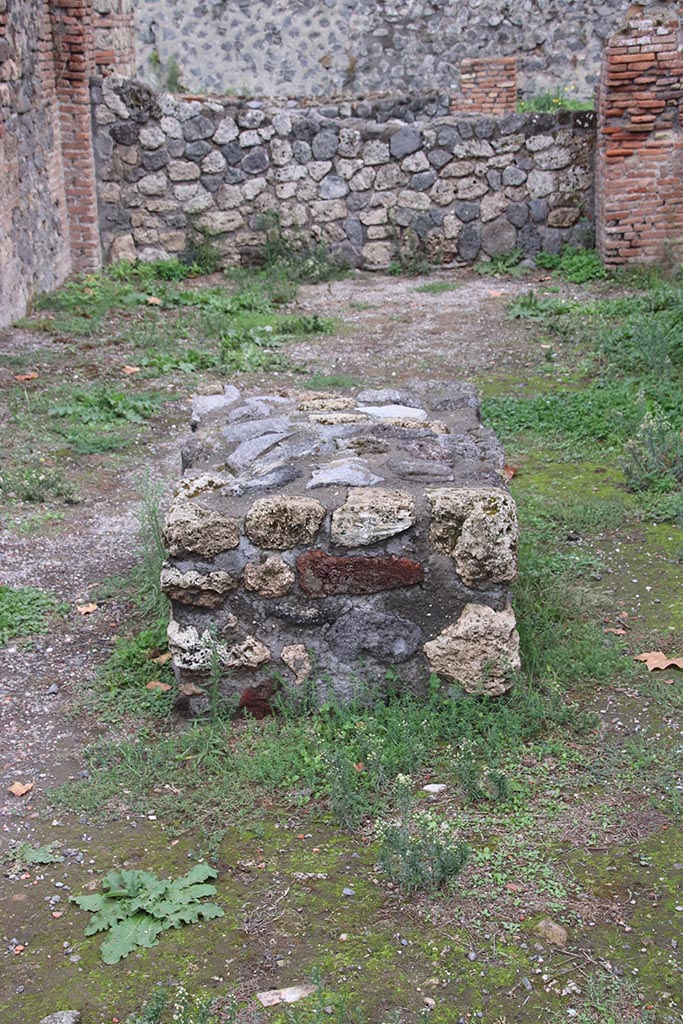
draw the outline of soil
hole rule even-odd
[[[362,994],[373,1024],[399,1004],[411,1022],[434,1009],[434,1021],[535,1021],[559,1006],[565,1015],[576,1004],[569,980],[582,990],[588,971],[612,977],[610,958],[638,983],[643,976],[659,1021],[683,1021],[683,979],[678,948],[683,851],[680,833],[667,817],[647,806],[613,807],[603,852],[589,851],[594,828],[590,806],[568,806],[560,830],[570,876],[580,883],[569,903],[575,926],[568,946],[543,943],[529,930],[525,942],[508,945],[482,912],[482,894],[475,891],[443,920],[438,902],[429,898],[404,907],[397,893],[379,885],[364,845],[317,823],[309,835],[304,811],[285,822],[278,816],[255,829],[234,829],[219,858],[236,914],[199,931],[197,951],[174,932],[166,946],[147,951],[142,959],[105,969],[97,960],[96,940],[82,940],[83,916],[67,905],[67,893],[84,890],[97,872],[121,863],[171,872],[186,870],[192,837],[170,845],[152,809],[144,816],[125,813],[103,825],[50,811],[50,790],[86,772],[83,749],[108,728],[83,706],[83,697],[131,613],[125,594],[114,592],[85,615],[79,611],[110,578],[123,576],[136,562],[141,476],[148,474],[170,492],[178,476],[180,440],[188,421],[191,388],[183,381],[184,395],[168,405],[125,453],[87,456],[62,463],[81,501],[59,507],[60,519],[34,523],[36,507],[22,502],[5,507],[0,538],[0,583],[53,591],[70,609],[46,634],[0,648],[0,855],[20,841],[61,844],[66,861],[13,873],[0,880],[1,949],[0,1018],[4,1024],[36,1024],[44,1013],[81,1008],[84,1024],[122,1019],[160,980],[185,978],[218,994],[233,990],[249,1008],[239,1020],[268,1020],[250,999],[257,990],[306,981],[312,965],[321,964],[337,985]],[[487,278],[464,272],[413,279],[366,274],[299,290],[298,311],[340,318],[340,333],[291,343],[286,354],[302,370],[241,376],[245,386],[280,388],[329,377],[329,384],[405,384],[414,379],[468,379],[492,388],[503,379],[523,388],[552,371],[547,346],[530,323],[505,319],[509,301],[544,282],[536,279]],[[40,388],[41,375],[82,376],[112,372],[126,360],[120,352],[98,353],[95,371],[89,353],[49,334],[19,327],[0,334],[0,416],[20,358],[40,375],[26,390]],[[605,728],[632,731],[645,703],[640,697],[610,694],[602,704]],[[639,606],[606,538],[601,554],[614,571],[609,580],[616,604],[629,602],[633,622]],[[512,887],[497,913],[511,923],[510,936],[530,927],[516,909],[525,889]],[[419,291],[420,285],[445,280],[456,287],[436,295]],[[13,782],[34,783],[25,797],[7,793]],[[547,905],[530,894],[530,920]],[[390,990],[366,999],[391,976]],[[586,294],[586,290],[563,286],[563,294]],[[353,888],[353,898],[339,897],[344,886]],[[258,866],[269,842],[269,863]],[[293,871],[311,876],[291,881]],[[641,539],[632,543],[633,561]]]

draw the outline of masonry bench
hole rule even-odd
[[[193,712],[207,704],[206,680],[255,714],[262,713],[276,688],[305,691],[319,701],[385,693],[388,685],[423,690],[431,673],[467,692],[497,695],[510,688],[521,662],[509,589],[516,573],[517,525],[515,507],[503,475],[503,451],[491,430],[481,425],[476,391],[468,384],[423,383],[403,390],[363,390],[354,395],[288,390],[279,393],[243,394],[228,384],[221,393],[199,396],[193,401],[192,434],[182,452],[183,475],[165,522],[164,535],[169,557],[162,571],[162,588],[173,604],[168,636],[180,692]]]

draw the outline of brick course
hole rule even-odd
[[[516,111],[517,99],[517,62],[515,57],[471,59],[463,60],[461,66],[461,92],[452,97],[451,106],[451,113],[469,112],[493,116],[502,116]]]

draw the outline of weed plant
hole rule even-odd
[[[219,1017],[212,1012],[212,1000],[208,997],[192,996],[184,986],[178,986],[172,993],[162,988],[157,989],[139,1012],[134,1013],[126,1018],[125,1024],[234,1024],[235,1014],[228,1016],[223,1008]]]
[[[113,451],[126,447],[130,442],[130,425],[140,425],[155,415],[169,396],[153,392],[127,392],[105,384],[94,387],[69,389],[60,400],[48,405],[48,416],[61,422],[55,428],[57,433],[64,437],[70,448],[78,454],[89,454]]]
[[[35,588],[13,588],[0,584],[0,648],[5,647],[12,640],[48,632],[50,620],[55,614],[64,613],[68,607],[54,595]]]
[[[390,213],[391,229],[393,240],[393,257],[386,271],[388,275],[393,276],[405,275],[415,277],[428,274],[432,271],[434,262],[439,262],[437,253],[432,253],[431,259],[424,239],[411,227],[400,229]]]
[[[223,258],[206,228],[199,227],[193,219],[187,249],[184,255],[184,262],[196,273],[209,275],[215,273],[223,267]]]
[[[161,510],[162,489],[147,478],[140,484],[141,496],[139,536],[140,540],[140,555],[127,580],[127,590],[132,594],[136,613],[135,622],[144,626],[129,636],[117,637],[111,653],[99,672],[99,686],[96,695],[88,697],[108,719],[123,712],[162,716],[170,714],[173,706],[172,690],[175,682],[167,654],[167,629],[170,605],[160,586],[161,569],[166,556],[162,533]],[[151,682],[162,683],[161,687],[147,688]]]
[[[594,110],[594,98],[584,99],[571,95],[566,88],[558,86],[555,90],[547,91],[518,101],[517,111],[521,113],[552,113],[562,110]]]
[[[433,890],[441,888],[455,878],[466,865],[470,854],[469,848],[460,838],[453,822],[438,818],[431,812],[417,810],[412,795],[413,781],[410,776],[399,774],[396,778],[395,789],[396,818],[380,821],[376,827],[376,836],[379,844],[378,857],[379,866],[405,893],[411,894],[421,890]]]
[[[259,226],[264,235],[263,260],[263,269],[266,275],[276,280],[284,278],[295,284],[306,283],[319,283],[337,279],[345,275],[347,268],[331,254],[325,243],[315,243],[300,233],[294,232],[286,233],[280,215],[275,210],[261,215]]]
[[[0,472],[0,500],[17,500],[32,503],[42,503],[59,499],[69,504],[77,502],[75,489],[62,470],[55,469],[42,464],[24,464],[22,459],[16,467],[4,469]]]
[[[513,301],[508,307],[507,314],[508,319],[532,319],[544,321],[548,326],[557,328],[556,318],[574,312],[577,308],[577,304],[548,296],[539,297],[532,289]]]
[[[106,932],[101,948],[103,962],[111,966],[140,948],[149,948],[158,944],[159,936],[163,931],[204,920],[211,920],[223,916],[224,912],[217,904],[202,902],[205,898],[216,894],[216,887],[206,882],[218,876],[216,870],[204,863],[198,863],[179,879],[160,879],[152,873],[140,870],[112,870],[102,880],[102,893],[70,896],[70,901],[93,915],[85,930],[86,936]]]
[[[670,420],[665,417],[661,409],[655,404],[652,409],[645,410],[639,427],[634,437],[626,441],[622,463],[627,484],[631,490],[639,491],[647,490],[662,493],[683,490],[683,433],[679,427],[675,428]],[[641,409],[646,404],[641,399]]]
[[[538,253],[535,260],[537,266],[551,271],[559,278],[577,284],[587,283],[591,281],[608,279],[609,275],[596,251],[592,249],[565,246],[560,254],[553,254],[546,252]]]
[[[476,273],[487,276],[521,276],[528,269],[522,266],[522,262],[524,258],[524,253],[519,249],[515,249],[510,252],[496,255],[485,261],[481,261],[475,264],[473,268]]]

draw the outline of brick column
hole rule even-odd
[[[96,270],[102,263],[98,223],[94,156],[93,152],[89,86],[89,79],[95,72],[92,0],[51,0],[51,11],[54,51],[56,88],[63,155],[64,178],[73,270],[83,272]]]
[[[681,34],[681,6],[657,17],[647,15],[643,8],[634,7],[626,25],[610,39],[605,52],[598,95],[598,141],[596,157],[596,230],[598,251],[608,265],[619,265],[629,261],[652,262],[662,259],[672,247],[676,250],[683,248],[683,137],[680,119],[680,106],[683,93],[683,50]]]

